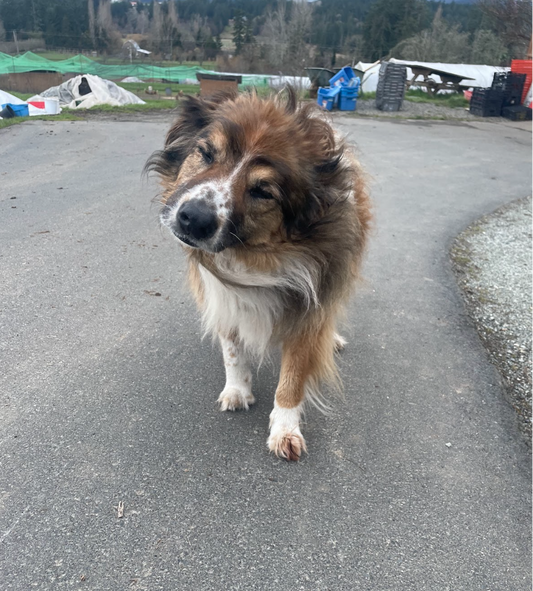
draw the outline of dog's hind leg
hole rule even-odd
[[[226,373],[226,384],[218,399],[221,411],[243,409],[247,410],[255,401],[254,397],[251,390],[252,384],[252,374],[249,368],[247,359],[242,344],[236,336],[226,337],[220,334],[219,337],[222,348]]]

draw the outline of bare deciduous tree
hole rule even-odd
[[[282,69],[286,61],[286,56],[288,52],[288,30],[286,12],[286,2],[279,2],[278,9],[274,12],[268,11],[262,33],[267,45],[267,57],[272,66],[277,69]]]
[[[89,27],[89,31],[92,42],[93,48],[96,47],[96,38],[95,17],[94,4],[94,0],[88,0],[88,11]]]
[[[136,28],[135,33],[145,34],[148,30],[150,25],[150,20],[146,10],[143,10],[137,15]]]
[[[298,74],[303,73],[303,69],[307,66],[310,59],[309,36],[311,28],[313,6],[305,2],[293,3],[290,21],[288,24],[288,55],[292,68],[292,74]]]
[[[108,50],[112,48],[120,47],[121,43],[121,36],[115,28],[112,17],[111,10],[111,0],[100,0],[96,16],[96,25],[98,33],[98,40],[100,48]]]
[[[168,3],[168,17],[171,23],[177,28],[178,26],[178,15],[176,9],[176,5],[174,1],[170,0]]]
[[[151,24],[151,33],[155,40],[160,39],[161,33],[163,22],[163,16],[161,12],[161,8],[158,2],[153,2],[153,12]]]
[[[439,62],[458,63],[468,61],[470,50],[469,34],[460,32],[459,26],[450,26],[442,17],[442,9],[440,5],[435,16],[431,27],[399,43],[390,52],[393,57],[403,59],[430,62]]]
[[[139,14],[135,8],[131,7],[128,11],[126,17],[127,22],[125,32],[128,33],[133,33],[137,32],[137,28],[138,18]]]
[[[111,13],[111,4],[110,0],[100,0],[97,11],[96,22],[100,31],[110,32],[113,28],[113,23]]]
[[[479,0],[478,5],[483,12],[491,21],[493,26],[498,33],[502,41],[505,45],[511,58],[524,58],[531,38],[532,30],[532,4],[531,0]]]
[[[507,51],[505,46],[498,36],[490,30],[485,30],[481,29],[476,31],[472,44],[470,60],[469,61],[473,64],[496,65],[500,65],[505,62]]]
[[[289,74],[300,74],[307,65],[311,58],[309,40],[312,18],[313,6],[304,2],[293,2],[289,19],[286,2],[280,2],[276,11],[267,13],[262,33],[263,43],[267,46],[266,56],[271,67]]]

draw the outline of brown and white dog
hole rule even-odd
[[[282,346],[281,370],[270,420],[269,449],[287,460],[298,460],[306,445],[299,427],[304,401],[319,403],[321,382],[340,383],[333,353],[345,343],[336,332],[336,321],[357,278],[371,218],[364,178],[358,163],[313,104],[300,107],[291,88],[285,95],[263,101],[254,94],[221,94],[208,100],[188,97],[177,121],[168,132],[164,149],[151,157],[146,167],[159,173],[163,184],[161,221],[178,239],[188,258],[190,286],[202,314],[205,329],[220,339],[226,370],[226,384],[218,399],[221,411],[247,409],[254,402],[249,357],[262,358],[271,346]]]

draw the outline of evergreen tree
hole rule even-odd
[[[237,55],[241,53],[243,46],[245,42],[245,18],[243,13],[240,9],[235,12],[235,15],[233,21],[233,41],[235,45]]]
[[[425,0],[376,0],[371,6],[364,23],[363,32],[364,50],[365,58],[374,61],[385,56],[401,41],[412,36],[422,30],[426,21],[427,10]]]
[[[251,23],[249,19],[245,17],[244,26],[243,38],[245,44],[250,44],[255,42],[255,39],[253,33],[253,28]]]

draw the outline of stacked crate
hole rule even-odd
[[[524,121],[532,119],[532,109],[522,105],[516,105],[512,106],[508,106],[503,108],[502,112],[502,116],[513,121]]]
[[[319,87],[317,94],[317,104],[325,110],[332,111],[334,107],[338,101],[338,97],[341,91],[341,87],[335,87],[329,88]]]
[[[407,72],[405,66],[388,62],[382,62],[380,69],[378,83],[376,93],[376,108],[383,111],[398,111],[402,107],[405,91]]]
[[[317,96],[317,103],[323,108],[331,111],[336,105],[340,110],[347,111],[354,111],[356,107],[356,101],[360,85],[360,81],[351,67],[344,67],[334,76],[330,80],[330,88],[319,88]]]
[[[512,72],[495,73],[493,78],[492,89],[502,90],[503,94],[503,107],[521,105],[522,103],[522,95],[526,77],[526,73],[517,73],[510,71]]]
[[[511,72],[516,73],[526,74],[526,79],[524,85],[521,99],[520,104],[523,104],[526,98],[529,89],[532,83],[533,76],[532,67],[532,60],[512,60],[511,65]]]
[[[517,120],[523,120],[530,117],[529,109],[522,107],[524,87],[527,82],[527,74],[511,71],[509,72],[495,73],[493,79],[491,88],[474,88],[470,104],[470,112],[475,115],[485,117],[494,117],[503,116],[510,119]]]
[[[501,114],[504,96],[503,90],[496,88],[474,88],[470,102],[470,112],[476,116],[487,117],[499,117]]]

